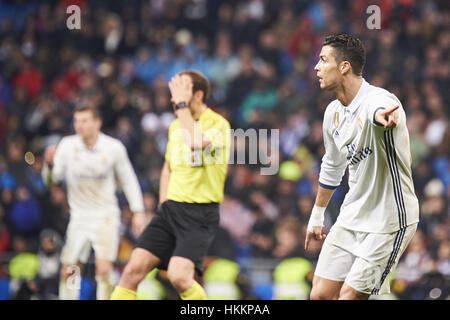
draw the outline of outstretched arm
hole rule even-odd
[[[374,117],[374,122],[379,125],[383,126],[387,129],[394,128],[398,123],[399,116],[397,112],[395,112],[399,107],[398,105],[386,109],[382,108],[379,109],[375,112]]]

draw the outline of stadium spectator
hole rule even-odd
[[[62,245],[62,238],[55,230],[49,229],[44,229],[39,236],[40,243],[38,251],[39,269],[36,278],[34,279],[37,289],[37,294],[40,299],[49,300],[56,300],[58,296],[60,261],[60,256]]]
[[[42,215],[42,210],[38,202],[31,193],[31,192],[26,186],[18,186],[15,193],[15,199],[11,204],[8,210],[7,217],[10,222],[10,226],[14,233],[25,237],[28,241],[33,242],[39,233],[41,225]]]

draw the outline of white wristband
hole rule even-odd
[[[321,207],[314,205],[314,206],[312,210],[307,228],[308,233],[309,232],[313,232],[313,227],[319,227],[323,226],[324,222],[324,215],[326,208],[327,207]]]

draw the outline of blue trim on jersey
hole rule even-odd
[[[375,116],[376,112],[380,109],[386,109],[383,107],[379,107],[374,111],[373,116],[373,123],[378,126],[384,126],[375,121]]]
[[[323,188],[333,190],[337,188],[339,186],[331,186],[324,184],[320,182],[318,182],[319,186],[321,186]]]

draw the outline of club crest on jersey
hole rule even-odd
[[[333,123],[334,123],[335,128],[338,128],[340,122],[339,121],[339,112],[335,112],[334,117]]]
[[[357,121],[358,123],[361,129],[362,129],[363,125],[363,123],[361,119],[360,118],[359,116],[357,119]]]

